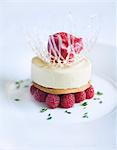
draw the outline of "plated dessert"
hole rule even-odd
[[[47,44],[47,48],[41,54],[33,58],[32,59],[31,75],[32,77],[32,84],[30,88],[31,94],[33,95],[34,99],[40,102],[45,102],[46,105],[50,108],[58,108],[56,107],[68,108],[73,107],[75,103],[79,103],[87,99],[89,99],[93,98],[94,94],[94,89],[92,85],[91,84],[91,63],[89,59],[85,56],[85,53],[83,39],[64,32],[60,32],[53,35],[50,35]]]

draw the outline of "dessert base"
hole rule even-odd
[[[39,85],[34,82],[33,83],[34,86],[42,91],[46,92],[47,93],[59,95],[60,94],[64,94],[75,93],[83,91],[90,87],[90,84],[91,86],[90,80],[87,84],[82,86],[78,88],[64,89],[59,89],[47,88]]]
[[[67,111],[71,112],[71,114],[65,113],[66,109],[62,108],[51,109],[47,109],[47,111],[40,113],[41,109],[46,107],[44,103],[36,102],[33,97],[30,93],[30,87],[28,88],[24,88],[24,85],[21,85],[19,89],[12,90],[12,89],[9,84],[8,91],[8,99],[6,96],[5,101],[0,101],[0,109],[1,115],[3,112],[3,115],[7,114],[7,119],[9,115],[14,116],[14,115],[24,120],[28,120],[32,122],[36,121],[40,126],[49,123],[56,124],[56,125],[60,123],[61,124],[67,123],[68,124],[75,123],[88,122],[99,118],[105,115],[110,112],[115,108],[116,104],[115,102],[116,98],[116,88],[115,88],[113,83],[109,82],[111,81],[105,78],[106,79],[104,79],[98,76],[93,76],[92,81],[93,87],[94,85],[95,92],[99,91],[103,93],[103,95],[95,95],[93,99],[83,101],[87,103],[87,106],[82,106],[82,102],[79,104],[75,104],[73,108],[67,109]],[[52,118],[51,120],[47,120],[48,116],[48,114],[51,114]],[[88,116],[88,119],[83,117],[86,112]],[[14,99],[19,97],[20,101],[15,101]],[[1,99],[5,99],[2,96]],[[95,100],[94,98],[100,98]]]

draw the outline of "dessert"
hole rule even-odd
[[[60,32],[53,35],[50,35],[48,40],[47,47],[44,52],[37,56],[33,58],[32,59],[32,63],[31,72],[32,80],[31,93],[37,101],[41,102],[45,102],[48,107],[50,108],[54,108],[59,107],[68,108],[73,107],[74,103],[79,103],[84,100],[87,99],[91,99],[94,95],[94,90],[92,85],[91,84],[91,63],[89,59],[84,55],[84,50],[83,39],[64,32]]]

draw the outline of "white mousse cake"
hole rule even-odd
[[[53,35],[50,35],[49,38],[47,46],[43,52],[43,45],[41,49],[40,48],[40,44],[38,51],[39,51],[38,56],[32,58],[31,71],[32,85],[30,89],[31,93],[34,97],[34,99],[40,102],[45,102],[48,107],[51,108],[55,108],[61,106],[59,107],[68,108],[73,107],[74,103],[79,103],[86,99],[91,99],[94,95],[94,90],[92,85],[91,84],[91,73],[92,69],[90,60],[81,52],[84,52],[83,43],[83,42],[82,38],[79,38],[70,34],[64,32],[60,32]]]
[[[61,68],[57,68],[50,65],[49,65],[37,57],[34,57],[32,60],[32,67],[31,71],[32,75],[32,81],[42,86],[47,88],[60,89],[79,88],[83,86],[88,84],[88,83],[91,79],[91,63],[86,57],[82,59],[79,63],[74,65],[71,67],[66,67],[66,66]]]

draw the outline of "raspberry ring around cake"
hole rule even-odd
[[[35,83],[34,81],[33,83],[34,87],[35,87],[41,90],[42,91],[46,92],[47,93],[59,95],[64,94],[75,93],[83,91],[90,87],[91,83],[90,80],[87,84],[82,86],[78,88],[71,88],[65,89],[61,89],[47,88]]]

